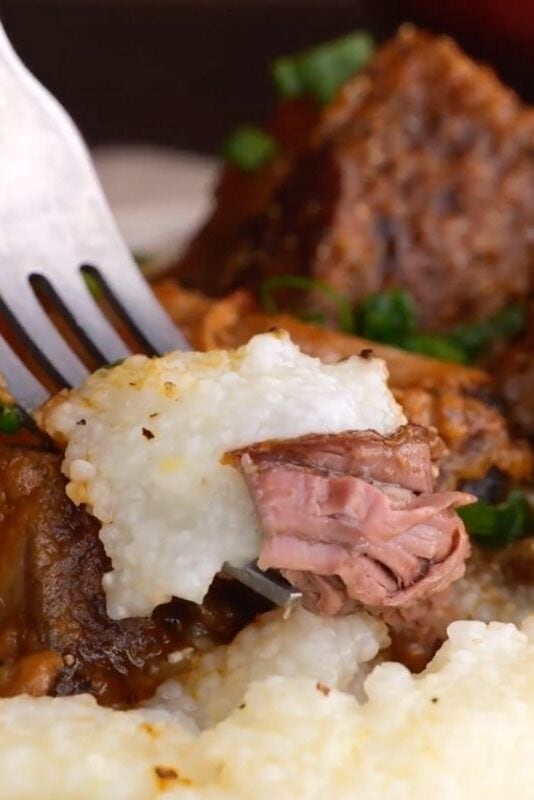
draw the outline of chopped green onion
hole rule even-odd
[[[418,334],[409,337],[403,342],[402,347],[407,350],[415,352],[440,360],[457,363],[467,363],[466,353],[459,347],[450,341],[447,336],[439,336]]]
[[[517,304],[504,309],[492,317],[481,322],[459,326],[446,334],[440,335],[419,334],[416,307],[411,295],[401,288],[369,295],[359,306],[356,316],[358,333],[367,338],[449,362],[469,363],[498,339],[509,338],[521,332],[525,324],[525,309]]]
[[[524,493],[517,488],[511,492],[506,501],[495,505],[481,501],[459,508],[458,513],[465,523],[468,533],[482,544],[494,546],[502,546],[523,537],[534,529],[534,513]]]
[[[278,147],[276,140],[259,127],[248,125],[241,125],[228,138],[224,144],[222,150],[223,156],[234,165],[245,171],[253,171],[270,161],[277,151]]]
[[[288,56],[282,56],[274,60],[271,66],[271,75],[278,94],[282,97],[287,98],[292,98],[297,97],[303,93],[303,88],[301,79],[296,65],[295,58]]]
[[[451,331],[447,336],[450,342],[463,350],[470,361],[479,355],[495,341],[504,338],[511,338],[519,334],[524,329],[526,321],[526,313],[524,307],[519,304],[514,304],[500,311],[492,317],[480,322],[461,325]]]
[[[305,50],[292,56],[282,56],[274,61],[271,68],[273,81],[278,94],[286,99],[306,95],[311,96],[321,104],[326,104],[332,99],[339,88],[348,78],[364,66],[372,54],[374,47],[373,39],[367,32],[357,31],[348,35]]]
[[[417,315],[415,305],[412,298],[405,290],[398,289],[377,293],[368,296],[360,305],[357,312],[357,330],[359,334],[372,340],[397,346],[403,347],[406,339],[416,333],[417,327]]]
[[[15,405],[0,404],[0,433],[7,434],[13,434],[18,432],[21,428],[23,424],[23,416],[20,410]]]
[[[347,298],[321,281],[303,276],[291,275],[269,278],[260,286],[260,300],[265,311],[273,314],[278,312],[279,308],[274,295],[277,290],[286,288],[307,291],[317,291],[334,302],[337,308],[337,316],[339,328],[345,332],[352,332],[354,323],[352,308]]]

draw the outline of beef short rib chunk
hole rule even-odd
[[[306,135],[303,150],[278,180],[266,182],[272,193],[254,219],[243,215],[242,226],[236,225],[231,208],[245,205],[242,195],[221,192],[214,220],[231,219],[225,239],[213,222],[201,231],[176,273],[179,279],[203,275],[203,280],[190,285],[218,295],[245,284],[256,290],[265,279],[281,275],[305,275],[324,281],[357,305],[367,294],[398,286],[413,294],[424,330],[441,331],[463,321],[487,318],[529,291],[534,260],[531,231],[534,224],[534,112],[501,83],[491,69],[475,63],[448,38],[406,28],[379,49],[367,67],[345,84],[336,100],[318,115],[312,132]],[[279,294],[286,307],[331,311],[322,292]]]

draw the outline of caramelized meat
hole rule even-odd
[[[490,375],[478,369],[447,363],[299,321],[288,315],[268,315],[257,311],[249,295],[242,291],[218,301],[212,301],[182,289],[169,280],[155,286],[157,295],[177,323],[185,328],[194,347],[200,350],[237,347],[247,342],[251,336],[275,328],[285,328],[302,350],[327,362],[334,362],[363,352],[373,353],[386,361],[390,374],[390,383],[410,422],[436,429],[446,447],[439,460],[440,474],[438,484],[439,488],[455,489],[465,482],[483,481],[489,473],[498,472],[504,485],[509,481],[526,481],[532,478],[533,452],[527,443],[512,436],[502,412],[495,402]]]
[[[60,471],[61,456],[57,453],[19,447],[0,446],[0,696],[22,692],[66,694],[89,691],[102,703],[123,706],[132,704],[152,693],[158,682],[168,675],[169,666],[166,659],[168,652],[190,646],[197,647],[228,640],[262,608],[255,597],[226,580],[215,584],[203,607],[177,601],[157,609],[151,619],[111,620],[106,613],[101,578],[111,568],[98,536],[99,523],[83,510],[74,506],[65,496],[65,482]]]
[[[486,318],[528,291],[534,257],[530,233],[534,220],[534,112],[522,106],[517,97],[503,86],[490,69],[477,65],[464,55],[452,41],[406,28],[379,50],[367,68],[347,82],[332,105],[317,118],[314,130],[303,137],[305,143],[284,180],[268,184],[267,194],[279,186],[264,211],[232,230],[213,252],[211,264],[203,262],[197,287],[218,295],[245,284],[255,289],[265,278],[286,274],[309,275],[325,281],[355,303],[371,292],[394,286],[404,286],[415,298],[424,329],[439,332],[460,321]],[[187,276],[194,281],[194,254],[211,236],[210,225],[193,244],[187,260]],[[310,293],[304,306],[325,309],[325,295]],[[223,216],[222,202],[232,206],[231,192],[221,194],[216,216]],[[181,264],[175,274],[183,278],[185,268]]]
[[[463,523],[453,512],[454,508],[472,501],[474,497],[458,492],[433,493],[432,459],[433,438],[421,428],[407,426],[390,437],[383,437],[372,431],[341,433],[254,445],[235,454],[254,501],[264,537],[258,561],[261,568],[279,568],[287,579],[303,591],[305,606],[324,615],[348,613],[362,604],[379,608],[409,605],[447,587],[463,573],[469,546]]]
[[[341,474],[346,473],[364,480],[398,485],[415,492],[432,492],[436,470],[433,464],[444,453],[444,447],[437,434],[418,425],[408,425],[385,437],[375,431],[348,431],[341,434],[312,434],[286,440],[273,440],[259,443],[250,448],[234,451],[227,456],[229,462],[239,465],[243,456],[252,457],[256,465],[261,463],[305,465],[314,469]]]
[[[50,692],[57,683],[60,693],[87,689],[107,702],[109,694],[119,703],[136,699],[135,676],[140,677],[144,667],[170,649],[172,642],[169,634],[150,620],[111,621],[106,615],[101,578],[108,565],[98,534],[98,523],[84,511],[76,509],[66,497],[64,480],[60,472],[60,455],[19,448],[2,447],[0,451],[0,478],[2,489],[0,505],[0,618],[3,646],[0,656],[3,665],[0,692],[9,693],[11,681],[20,684],[21,669],[27,669],[29,657],[42,673],[47,663],[47,681],[41,681],[38,686]]]
[[[313,101],[305,98],[297,98],[281,102],[276,108],[268,126],[269,131],[278,141],[279,151],[270,162],[253,172],[245,172],[229,164],[224,166],[216,191],[214,212],[198,235],[194,238],[175,270],[184,286],[196,287],[212,293],[216,290],[217,277],[214,273],[214,265],[219,262],[221,255],[228,252],[243,229],[257,217],[266,211],[276,190],[290,171],[294,163],[308,148],[312,139],[316,139],[329,116],[329,110],[322,111]],[[226,286],[234,280],[225,274],[223,282]],[[237,264],[236,274],[240,272]]]
[[[526,442],[511,436],[505,419],[500,410],[482,397],[473,396],[471,392],[435,388],[427,389],[413,387],[393,390],[397,399],[401,404],[409,420],[422,426],[436,428],[447,449],[440,461],[440,472],[438,484],[441,488],[453,488],[464,483],[485,479],[488,474],[499,474],[502,483],[526,481],[532,477],[533,460],[531,448]]]

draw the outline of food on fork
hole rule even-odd
[[[226,152],[241,167],[225,171],[214,216],[179,267],[182,278],[220,296],[216,299],[168,280],[153,285],[154,291],[194,349],[153,358],[137,354],[106,366],[44,404],[30,421],[0,384],[0,800],[107,800],[315,798],[501,798],[530,800],[532,790],[534,569],[531,448],[528,386],[529,332],[515,342],[527,319],[525,299],[531,280],[532,111],[446,39],[405,28],[371,58],[372,40],[362,32],[275,62],[275,82],[286,98],[277,109],[270,134],[245,126],[227,143]],[[232,578],[222,565],[253,561],[263,570],[277,569],[303,594],[300,606],[279,609]],[[53,302],[38,295],[60,333],[83,361],[88,355]],[[130,338],[99,284],[92,295],[130,347]]]
[[[243,448],[233,456],[240,468],[254,501],[264,537],[258,561],[261,568],[279,568],[285,577],[302,591],[305,607],[318,613],[332,615],[354,611],[363,604],[377,608],[408,605],[446,588],[463,573],[469,546],[463,523],[454,512],[454,508],[474,502],[475,497],[461,492],[435,492],[431,450],[439,448],[439,443],[422,428],[406,425],[386,438],[372,430],[312,436],[261,443]]]
[[[469,547],[462,521],[451,510],[475,498],[458,492],[433,493],[432,449],[439,452],[439,445],[420,428],[400,428],[406,420],[386,385],[385,365],[377,359],[357,356],[330,366],[300,352],[283,331],[256,336],[238,350],[171,354],[157,360],[135,355],[119,365],[96,373],[78,389],[61,393],[40,411],[42,428],[66,446],[64,466],[70,500],[86,504],[102,525],[100,535],[114,568],[103,578],[109,615],[116,619],[147,614],[174,596],[200,603],[225,561],[240,565],[259,556],[260,568],[277,567],[299,588],[310,587],[309,606],[326,613],[338,613],[362,605],[401,605],[445,587],[461,575]],[[352,603],[315,603],[312,576],[332,594],[340,579]],[[278,514],[275,537],[270,513]],[[264,453],[273,454],[270,467]],[[297,577],[299,569],[312,575]],[[233,450],[246,448],[238,457]]]

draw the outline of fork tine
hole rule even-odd
[[[79,385],[88,374],[88,370],[73,352],[60,335],[37,300],[30,286],[29,281],[24,278],[20,280],[4,281],[1,286],[0,298],[17,323],[23,330],[29,340],[33,342],[38,351],[47,361],[54,375],[58,375],[64,384],[71,386]]]
[[[32,411],[44,402],[49,397],[49,392],[36,379],[0,334],[0,359],[9,390],[16,397],[18,404],[28,411]]]
[[[127,249],[121,247],[117,260],[106,269],[106,263],[99,264],[98,273],[125,316],[132,324],[138,334],[157,355],[176,350],[191,350],[190,346],[180,330],[176,327],[155,297]]]
[[[101,311],[89,292],[81,273],[65,275],[60,283],[49,284],[77,328],[82,339],[86,340],[99,355],[104,363],[110,363],[126,357],[132,353]]]

